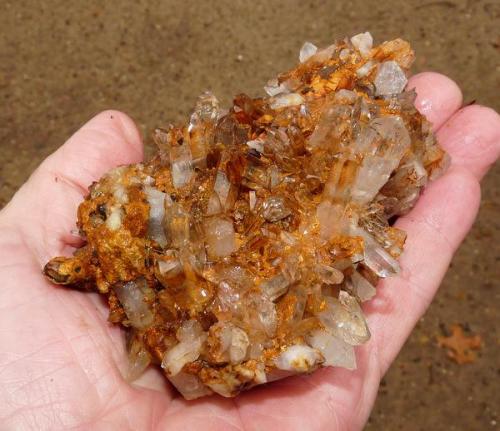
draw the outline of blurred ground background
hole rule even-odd
[[[496,0],[399,1],[389,0],[373,2],[361,0],[313,1],[302,0],[276,1],[75,1],[4,1],[0,18],[0,206],[4,205],[44,157],[53,151],[91,116],[105,108],[116,108],[129,113],[141,127],[147,145],[151,146],[150,134],[154,126],[185,119],[199,93],[209,88],[226,104],[237,91],[259,95],[266,80],[295,64],[302,41],[308,40],[322,46],[340,37],[370,30],[378,42],[400,36],[411,41],[418,55],[414,71],[430,69],[450,75],[463,89],[466,102],[474,101],[500,109],[500,2]],[[500,302],[499,280],[500,240],[500,170],[497,166],[485,179],[481,211],[475,226],[455,258],[434,303],[418,325],[381,385],[378,399],[366,430],[487,430],[500,428],[500,333],[498,329]],[[455,365],[436,344],[436,336],[444,334],[449,323],[463,324],[467,332],[481,334],[484,346],[478,360],[470,365]]]

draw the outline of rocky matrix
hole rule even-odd
[[[267,98],[252,98],[240,93],[229,110],[221,109],[214,95],[205,92],[199,99],[188,125],[157,130],[154,137],[160,151],[150,162],[116,168],[90,187],[90,193],[78,209],[78,226],[87,243],[70,258],[56,257],[47,264],[43,272],[55,283],[99,292],[108,299],[110,322],[122,324],[127,330],[131,380],[137,377],[151,363],[160,365],[166,376],[185,398],[192,399],[214,393],[232,397],[245,389],[293,374],[308,373],[322,366],[357,367],[354,348],[371,337],[359,303],[375,296],[377,280],[398,273],[397,259],[403,248],[406,233],[392,226],[394,219],[411,209],[426,183],[443,170],[446,158],[431,132],[431,126],[414,108],[415,92],[405,91],[407,71],[415,57],[408,43],[399,39],[373,47],[371,34],[363,33],[320,50],[306,42],[300,52],[300,65],[266,84]]]

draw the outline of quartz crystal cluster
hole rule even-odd
[[[408,43],[398,39],[373,47],[371,34],[363,33],[321,49],[308,42],[300,49],[300,65],[268,82],[266,98],[251,98],[243,93],[236,96],[230,110],[222,109],[213,94],[205,93],[199,99],[187,125],[156,130],[154,136],[159,152],[150,162],[115,168],[89,187],[89,193],[78,209],[78,226],[86,244],[69,257],[57,257],[48,262],[43,272],[53,282],[81,289],[94,290],[105,296],[110,307],[109,320],[127,329],[131,379],[137,377],[150,363],[160,365],[165,375],[186,399],[192,399],[214,393],[229,397],[251,387],[294,374],[307,373],[324,366],[356,368],[355,348],[371,337],[359,303],[375,296],[377,280],[398,273],[398,262],[405,240],[405,233],[392,225],[395,219],[411,209],[426,183],[444,169],[446,158],[431,132],[431,125],[414,108],[415,92],[406,89],[408,69],[415,57]]]

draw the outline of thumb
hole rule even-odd
[[[68,245],[78,245],[79,238],[74,233],[77,207],[87,193],[87,188],[92,182],[97,180],[107,171],[115,166],[138,162],[143,159],[143,147],[140,135],[133,121],[126,115],[117,111],[104,111],[96,116],[79,129],[70,139],[40,165],[0,214],[0,224],[19,231],[41,264],[54,255],[68,252]]]

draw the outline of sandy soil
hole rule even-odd
[[[138,122],[149,147],[153,126],[185,118],[198,94],[207,89],[213,90],[225,103],[237,92],[260,94],[264,81],[294,64],[302,41],[308,40],[324,46],[337,38],[369,29],[378,41],[400,36],[412,41],[418,55],[415,71],[430,69],[445,73],[455,79],[464,90],[465,100],[500,108],[500,2],[493,0],[402,1],[392,0],[373,2],[363,0],[311,1],[143,1],[28,1],[2,2],[0,22],[0,207],[5,204],[43,158],[53,151],[83,123],[95,113],[110,107],[126,111]],[[500,335],[498,328],[500,301],[499,285],[500,235],[499,207],[500,170],[497,166],[484,180],[483,202],[477,223],[455,258],[434,303],[418,325],[381,385],[379,397],[366,430],[498,430],[500,419],[499,375]],[[449,361],[434,340],[450,322],[463,323],[468,330],[483,336],[484,348],[477,363],[460,366]]]

